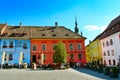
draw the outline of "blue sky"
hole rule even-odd
[[[120,15],[120,0],[0,0],[0,23],[8,23],[8,25],[19,25],[19,24],[21,21],[23,25],[27,25],[44,26],[52,26],[57,21],[59,26],[64,26],[74,31],[75,21],[75,15],[77,18],[77,20],[80,33],[82,30],[84,38],[85,37],[87,37],[86,42],[86,46],[89,42],[89,40],[92,40],[106,28],[113,19]]]

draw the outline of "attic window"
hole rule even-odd
[[[45,36],[45,34],[42,34],[42,36]]]
[[[22,33],[23,35],[27,35],[27,33]]]
[[[52,35],[53,37],[57,35],[55,34]]]
[[[111,32],[114,28],[113,26],[111,29]]]
[[[8,33],[5,33],[0,36],[4,37],[7,37],[8,35]]]
[[[26,36],[28,34],[26,33],[22,33],[21,36]]]
[[[68,34],[65,34],[65,36],[68,36]]]
[[[22,35],[19,33],[14,33],[10,36],[13,37],[20,37]]]
[[[51,32],[54,32],[54,30],[51,30]]]

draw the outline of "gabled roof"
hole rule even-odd
[[[86,39],[86,38],[78,34],[77,34],[69,29],[68,29],[63,26],[21,26],[23,27],[17,26],[7,26],[7,27],[4,32],[3,34],[4,35],[0,37],[3,38],[16,38],[21,39],[36,38],[43,39],[44,38],[45,39],[52,38],[50,39],[55,38],[68,38],[66,39],[71,38],[75,39],[76,37],[76,39],[79,38]]]
[[[111,22],[108,26],[101,34],[99,38],[100,39],[102,39],[111,35],[120,31],[120,16],[117,17],[113,20]]]

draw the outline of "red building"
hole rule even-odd
[[[62,41],[65,45],[67,53],[68,53],[67,62],[73,62],[84,63],[82,64],[86,63],[85,46],[85,40],[86,38],[79,34],[78,33],[79,31],[77,25],[77,21],[75,24],[75,32],[71,31],[71,30],[66,28],[63,26],[58,26],[56,21],[55,26],[38,27],[34,28],[31,29],[31,37],[30,41],[31,45],[31,63],[36,62],[34,63],[38,63],[37,64],[41,62],[41,54],[44,54],[43,64],[53,64],[53,55],[54,51],[53,48],[57,42]]]

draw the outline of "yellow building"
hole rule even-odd
[[[101,49],[100,40],[96,38],[96,39],[89,43],[86,47],[86,58],[87,62],[91,62],[89,63],[93,62],[100,63],[102,62],[102,54]]]

